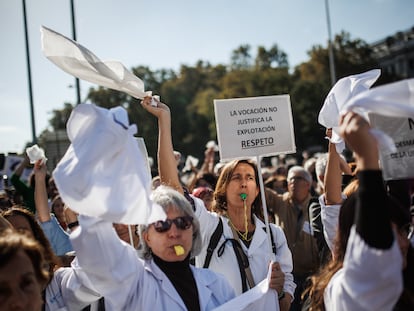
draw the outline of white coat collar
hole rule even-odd
[[[202,311],[210,300],[213,293],[212,288],[217,278],[213,272],[205,269],[200,269],[195,267],[191,265],[190,267],[193,273],[197,286],[199,297],[199,302]],[[182,299],[180,299],[178,293],[175,289],[173,285],[168,278],[156,264],[153,260],[145,260],[144,265],[145,270],[152,274],[158,281],[162,290],[172,299],[178,303],[185,311],[186,307]]]

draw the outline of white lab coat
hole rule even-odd
[[[114,310],[130,311],[141,310],[182,310],[186,310],[185,305],[172,284],[167,277],[152,260],[146,261],[139,258],[134,248],[119,239],[114,230],[111,223],[88,217],[79,217],[81,228],[71,234],[72,244],[77,255],[75,261],[87,275],[92,285],[91,290],[98,292],[105,298],[105,306],[107,311]],[[191,266],[198,290],[201,310],[211,310],[233,298],[235,293],[224,277],[206,269],[199,269]]]
[[[92,286],[83,271],[75,266],[71,268],[60,268],[54,272],[54,276],[48,285],[45,291],[45,311],[78,311],[89,305],[98,301],[101,296],[95,291],[91,290]]]
[[[235,253],[231,242],[227,242],[225,246],[224,251],[219,258],[217,251],[226,238],[233,238],[232,231],[227,219],[222,216],[223,224],[223,235],[213,253],[209,267],[213,271],[223,274],[233,287],[237,295],[242,294],[242,285],[239,267]],[[240,243],[249,260],[250,267],[254,280],[255,284],[257,284],[267,277],[268,269],[271,258],[269,252],[269,247],[267,239],[267,233],[262,229],[266,226],[260,219],[254,217],[256,228],[249,248],[245,247],[244,243]],[[284,291],[288,293],[293,297],[296,286],[293,281],[292,268],[293,270],[292,256],[287,244],[286,238],[282,229],[274,224],[270,224],[276,248],[276,262],[280,263],[281,269],[285,274],[285,280]],[[208,212],[200,199],[194,197],[196,209],[195,213],[199,220],[203,243],[203,249],[196,258],[196,266],[202,268],[210,239],[217,226],[219,219],[217,214]]]
[[[338,226],[338,222],[341,205],[342,204],[328,205],[325,204],[325,195],[323,194],[319,197],[319,201],[321,208],[321,219],[323,226],[323,231],[326,243],[331,251],[333,251],[334,242]],[[343,200],[345,200],[347,196],[342,195]]]
[[[402,270],[402,256],[396,239],[391,248],[386,250],[375,249],[367,245],[361,238],[356,231],[354,226],[351,230],[343,266],[332,278],[325,289],[324,298],[325,307],[327,311],[338,311],[347,310],[358,311],[379,310],[383,311],[392,310],[398,299],[403,289]]]

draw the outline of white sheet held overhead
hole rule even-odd
[[[126,110],[120,106],[109,110],[90,104],[79,104],[72,112],[67,124],[67,131],[71,144],[67,151],[53,172],[56,184],[64,202],[72,209],[81,214],[101,218],[115,223],[134,224],[146,224],[159,219],[165,219],[165,214],[160,206],[153,204],[150,198],[151,181],[149,176],[145,157],[141,152],[134,136],[137,130],[135,125],[130,125]]]
[[[332,128],[332,136],[331,141],[336,144],[336,149],[339,154],[345,149],[345,145],[339,134],[339,119],[340,113],[345,105],[350,99],[367,90],[373,85],[382,72],[378,69],[374,69],[360,74],[353,75],[340,79],[332,88],[328,94],[318,116],[318,122],[326,128]]]
[[[42,26],[41,31],[42,50],[45,56],[57,66],[66,72],[80,79],[105,87],[124,92],[138,99],[142,99],[146,96],[151,96],[153,92],[149,91],[145,92],[143,81],[126,69],[122,63],[115,61],[102,61],[95,55],[85,47],[55,31]]]

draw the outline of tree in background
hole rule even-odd
[[[220,64],[213,66],[209,62],[198,61],[194,67],[182,65],[177,73],[168,69],[154,71],[144,66],[139,66],[132,69],[133,73],[144,81],[147,90],[152,90],[154,94],[161,95],[161,100],[169,105],[173,118],[172,129],[175,148],[185,155],[190,154],[200,158],[204,157],[205,143],[216,138],[216,132],[213,100],[217,99],[249,97],[286,94],[290,94],[295,128],[295,137],[298,155],[305,150],[317,150],[317,146],[324,146],[324,131],[317,122],[317,117],[324,100],[331,87],[328,48],[320,45],[313,46],[308,53],[309,60],[299,65],[290,73],[287,54],[275,44],[268,49],[262,46],[258,46],[254,59],[251,52],[251,45],[245,44],[232,51],[229,65]],[[121,105],[127,109],[131,123],[137,124],[139,136],[144,138],[150,156],[156,159],[157,142],[156,123],[140,106],[138,100],[126,94],[100,87],[89,89],[88,99],[98,106],[109,108]],[[336,36],[333,42],[337,79],[379,67],[371,56],[371,50],[368,44],[360,39],[352,39],[349,33],[342,32]],[[69,103],[61,110],[54,110],[50,123],[54,130],[60,128],[65,124],[72,108]],[[380,79],[377,84],[389,82],[396,78],[383,75],[385,78]]]

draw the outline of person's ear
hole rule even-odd
[[[144,240],[149,247],[151,243],[148,232],[147,231],[143,233],[143,236]]]

